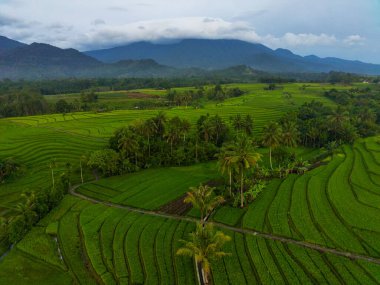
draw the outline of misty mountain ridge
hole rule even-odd
[[[117,77],[173,77],[208,76],[253,78],[259,74],[270,73],[316,73],[334,71],[339,71],[363,74],[380,74],[380,65],[363,63],[358,61],[350,61],[334,58],[320,58],[316,56],[299,56],[286,49],[279,49],[273,50],[261,44],[254,44],[237,40],[205,40],[189,39],[176,42],[156,44],[147,42],[139,42],[120,47],[95,51],[81,52],[74,49],[62,49],[48,44],[36,43],[28,45],[0,36],[0,78],[36,80],[34,79],[78,78]]]
[[[84,52],[84,53],[104,62],[114,62],[125,59],[132,59],[137,60],[145,58],[150,58],[162,64],[179,68],[183,68],[194,67],[206,69],[218,69],[238,65],[246,65],[258,70],[269,72],[282,73],[293,72],[302,73],[314,73],[336,71],[373,75],[380,74],[380,65],[365,63],[358,61],[345,60],[331,57],[326,58],[322,58],[315,56],[299,56],[286,49],[279,49],[273,50],[261,44],[251,43],[238,40],[218,40],[196,39],[187,39],[172,43],[160,43],[138,42],[114,48]]]

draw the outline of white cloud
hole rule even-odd
[[[149,0],[83,0],[79,1],[49,0],[0,0],[0,34],[28,43],[35,42],[46,42],[61,47],[73,47],[79,49],[110,47],[120,44],[141,40],[157,41],[163,39],[191,37],[196,38],[234,38],[254,42],[260,42],[273,48],[283,47],[302,54],[316,54],[322,56],[342,56],[370,61],[380,61],[379,53],[380,43],[379,35],[380,31],[379,18],[380,4],[378,0],[363,1],[345,0],[334,1],[328,0],[313,1],[297,0],[231,0],[161,0],[157,1]]]
[[[334,35],[328,35],[323,33],[318,35],[309,33],[307,34],[302,34],[286,33],[281,37],[265,36],[264,41],[271,45],[278,46],[294,47],[301,46],[321,46],[332,45],[337,44],[338,40]]]
[[[343,42],[346,44],[351,46],[356,45],[363,45],[365,40],[365,38],[359,35],[350,35],[345,38]]]
[[[112,26],[111,25],[103,26],[86,33],[81,41],[82,47],[88,47],[96,45],[104,47],[108,47],[117,44],[124,44],[139,41],[148,41],[155,42],[165,40],[169,40],[185,38],[226,39],[239,39],[251,42],[260,42],[261,38],[247,23],[241,22],[229,22],[217,18],[191,17],[185,18],[163,19],[156,20],[136,22],[124,25]]]

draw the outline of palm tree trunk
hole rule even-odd
[[[55,186],[55,182],[54,175],[54,171],[55,170],[51,169],[52,179],[52,183],[54,189]]]
[[[207,271],[203,269],[203,263],[202,265],[202,269],[204,282],[206,285],[209,284],[208,276],[208,272]]]
[[[230,168],[229,173],[229,193],[231,197],[232,195],[232,172]]]
[[[195,151],[195,158],[197,162],[198,160],[198,143],[196,140]]]
[[[241,184],[240,188],[241,188],[240,190],[241,194],[240,192],[241,196],[241,208],[245,207],[244,206],[244,199],[243,195],[244,181],[244,173],[242,169],[241,171]]]
[[[173,156],[173,140],[171,140],[171,145],[170,143],[171,147],[171,156]]]
[[[80,159],[80,165],[81,177],[81,181],[83,185],[83,171],[82,166],[82,162]]]
[[[150,158],[151,154],[150,139],[150,135],[148,133],[148,155]]]
[[[271,170],[273,170],[272,161],[272,155],[271,146],[269,151],[270,159],[270,164]]]

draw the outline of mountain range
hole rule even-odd
[[[284,49],[273,50],[263,45],[236,40],[213,40],[187,39],[172,43],[160,43],[138,42],[124,46],[107,49],[83,52],[72,49],[62,49],[46,44],[39,43],[25,44],[0,36],[0,78],[36,80],[38,79],[73,78],[115,77],[172,77],[205,76],[249,76],[253,77],[261,73],[317,73],[335,71],[372,75],[380,75],[380,65],[371,64],[334,58],[320,58],[316,56],[309,56],[303,57]]]

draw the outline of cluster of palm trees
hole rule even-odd
[[[367,99],[353,99],[352,106],[345,106],[339,105],[335,108],[328,107],[319,102],[312,101],[301,106],[293,116],[292,120],[297,126],[299,133],[299,143],[306,146],[315,147],[323,147],[334,141],[339,144],[352,143],[356,138],[374,135],[379,129],[376,123],[377,115],[373,108],[376,103]]]
[[[180,92],[174,89],[169,89],[167,93],[167,98],[169,102],[173,105],[180,106],[185,106],[186,108],[190,105],[193,105],[195,107],[199,106],[199,102],[203,99],[222,101],[228,98],[241,96],[245,93],[241,89],[236,87],[233,88],[223,87],[219,84],[212,87],[201,87]]]
[[[201,276],[204,284],[209,284],[209,276],[211,272],[211,262],[216,259],[229,255],[229,253],[224,252],[222,249],[225,243],[231,240],[229,236],[220,231],[215,231],[213,225],[207,222],[208,216],[212,213],[215,208],[224,202],[224,198],[215,194],[214,192],[215,188],[205,185],[201,185],[198,187],[192,187],[184,200],[185,203],[190,203],[200,211],[200,222],[196,224],[196,228],[194,232],[190,233],[189,240],[181,240],[183,247],[177,250],[177,254],[193,257],[198,267],[200,265],[202,272]]]
[[[218,149],[228,137],[229,133],[229,129],[227,125],[221,117],[217,115],[213,116],[208,115],[204,115],[200,117],[195,126],[190,123],[187,119],[182,119],[177,116],[168,118],[164,112],[159,112],[156,116],[145,120],[140,120],[136,121],[129,126],[118,129],[110,139],[110,148],[120,154],[119,161],[119,165],[127,165],[129,170],[136,170],[154,166],[188,165],[196,162],[207,161],[213,158]],[[112,155],[109,151],[108,155]]]
[[[232,179],[235,172],[239,178],[240,186],[240,205],[243,209],[244,205],[244,177],[247,172],[255,168],[261,159],[261,154],[255,151],[254,145],[252,139],[246,136],[239,136],[234,142],[226,144],[222,147],[220,152],[217,157],[220,169],[222,173],[228,173],[229,181],[229,193],[232,197]]]
[[[60,176],[58,183],[55,178],[55,171],[58,165],[55,159],[53,159],[47,164],[51,177],[51,188],[38,191],[39,192],[31,191],[22,193],[20,197],[20,201],[13,210],[14,210],[10,216],[1,218],[0,223],[0,242],[8,245],[17,242],[22,239],[25,234],[41,219],[60,202],[70,186],[70,179],[71,165],[68,163],[65,164],[66,169]]]

